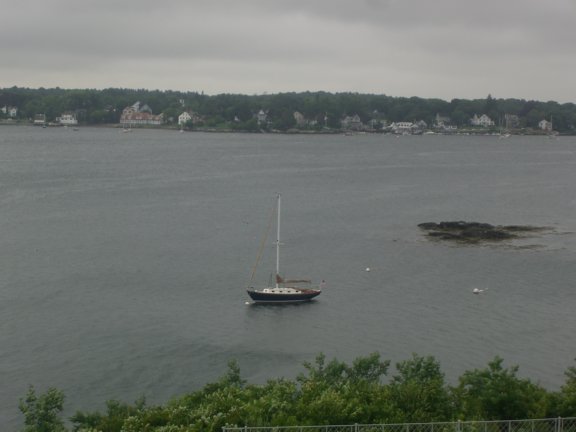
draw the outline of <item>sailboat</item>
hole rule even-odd
[[[553,130],[553,117],[551,116],[550,124],[547,135],[549,139],[557,139],[558,137],[558,132]]]
[[[499,138],[502,139],[506,139],[510,137],[511,135],[508,130],[508,122],[509,121],[505,120],[506,124],[506,128],[504,131],[502,128],[502,119],[500,119],[500,129]]]
[[[270,304],[291,303],[297,303],[310,301],[321,293],[324,285],[324,281],[317,287],[312,286],[310,280],[300,279],[284,279],[280,274],[280,223],[281,195],[278,193],[276,210],[277,220],[276,255],[276,260],[275,283],[263,288],[258,289],[251,286],[247,289],[248,294],[255,303],[266,303]],[[252,272],[251,282],[253,281],[256,269],[261,255],[260,251],[255,265]],[[265,242],[262,243],[261,249]]]

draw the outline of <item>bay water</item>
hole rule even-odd
[[[144,395],[150,403],[162,403],[216,380],[226,372],[229,360],[238,360],[243,377],[253,384],[277,377],[295,378],[319,353],[348,362],[376,351],[394,363],[418,354],[435,356],[451,384],[466,370],[485,367],[496,355],[503,358],[506,366],[519,365],[519,374],[556,391],[564,381],[563,373],[576,358],[576,138],[456,136],[210,134],[152,130],[123,133],[116,129],[94,128],[67,129],[1,126],[0,132],[0,427],[13,431],[23,424],[17,402],[32,384],[40,392],[52,386],[65,391],[66,416],[78,410],[102,410],[107,399],[131,402]],[[250,305],[245,289],[278,192],[282,194],[282,272],[288,276],[326,280],[327,286],[316,302],[283,307]],[[550,227],[538,236],[500,244],[476,246],[449,245],[426,240],[418,223],[460,220],[506,225],[519,224]],[[268,238],[255,283],[265,283],[274,267],[274,238]],[[486,290],[479,296],[472,293],[474,288]]]

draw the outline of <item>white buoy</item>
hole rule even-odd
[[[370,267],[368,267],[364,270],[367,272],[370,272],[371,271]]]
[[[473,294],[479,294],[485,291],[484,289],[475,288],[472,290]]]

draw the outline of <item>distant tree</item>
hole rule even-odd
[[[89,123],[97,124],[110,123],[117,123],[119,119],[116,119],[115,113],[111,111],[102,109],[92,111],[89,115],[88,120]]]
[[[324,114],[326,115],[322,118],[327,120],[325,120],[325,125],[330,129],[340,129],[341,125],[340,124],[341,114],[337,111],[333,110],[329,110]]]
[[[169,124],[173,124],[178,122],[178,117],[182,112],[182,108],[177,106],[171,106],[167,108],[166,108],[161,112],[163,112],[165,121]]]
[[[532,108],[526,115],[526,123],[528,127],[534,128],[538,128],[539,122],[544,119],[550,120],[550,117],[546,118],[546,114],[541,110],[537,108]]]
[[[283,110],[279,115],[275,116],[275,119],[272,124],[272,128],[278,130],[285,131],[289,129],[294,128],[296,124],[296,121],[293,115],[293,113],[288,110]]]
[[[216,128],[225,124],[225,120],[222,116],[218,115],[214,115],[210,117],[204,122],[205,126],[212,128]]]
[[[470,117],[470,116],[459,108],[456,108],[452,113],[450,117],[453,124],[457,126],[469,125]]]
[[[492,120],[498,123],[498,118],[502,116],[498,109],[498,101],[491,96],[491,94],[489,94],[486,99],[484,107],[483,112],[484,113],[489,116]]]
[[[249,132],[259,132],[261,129],[256,119],[252,118],[247,121],[243,122],[241,122],[238,124],[233,125],[233,129],[240,131]]]
[[[193,130],[195,126],[193,121],[191,120],[187,120],[184,125],[184,128],[188,130]]]

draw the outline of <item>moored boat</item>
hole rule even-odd
[[[318,286],[312,286],[311,281],[306,279],[299,279],[285,280],[280,274],[280,219],[281,197],[278,193],[276,210],[277,218],[276,258],[275,284],[262,288],[257,288],[250,286],[247,290],[248,294],[255,303],[267,303],[271,304],[292,303],[306,302],[312,300],[320,294],[325,283],[324,281]],[[254,278],[255,272],[261,255],[259,252],[256,264],[252,273],[251,282]]]

